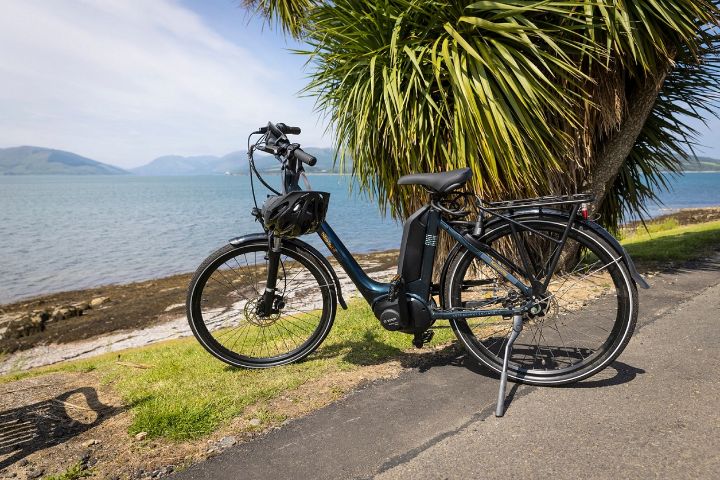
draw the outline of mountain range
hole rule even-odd
[[[221,156],[204,155],[198,156],[190,156],[168,155],[157,158],[145,165],[127,170],[93,160],[67,151],[31,146],[0,148],[0,175],[51,175],[55,174],[70,175],[105,175],[132,174],[144,176],[246,174],[250,171],[246,152],[237,151]],[[318,172],[340,173],[339,165],[334,165],[334,150],[330,148],[319,148],[307,147],[305,151],[315,156],[318,160],[314,167],[304,166],[308,173]],[[697,161],[693,160],[684,164],[684,171],[720,171],[720,160],[707,157],[698,157]],[[257,169],[262,172],[278,171],[281,167],[274,157],[261,153],[256,153],[255,162]],[[352,163],[348,162],[343,171],[352,172]]]
[[[250,170],[246,152],[235,151],[221,157],[215,156],[182,156],[174,155],[160,157],[145,165],[131,169],[133,173],[140,175],[205,175],[230,173],[235,174],[246,174]],[[309,147],[304,149],[308,153],[314,155],[318,161],[314,167],[304,166],[307,172],[339,172],[338,166],[333,166],[334,150],[330,148],[317,148]],[[271,156],[261,153],[256,153],[254,157],[256,168],[260,171],[272,171],[280,169],[280,164]]]
[[[147,176],[164,176],[234,174],[246,174],[250,170],[246,152],[238,151],[221,156],[205,155],[193,156],[168,155],[157,158],[142,166],[126,170],[66,151],[34,146],[23,146],[0,149],[0,175],[102,175],[133,174]],[[306,166],[307,172],[339,172],[339,168],[333,165],[334,157],[334,150],[329,148],[309,148],[304,149],[319,160],[314,168]],[[280,169],[280,164],[271,156],[261,153],[256,153],[255,162],[257,170],[266,172]]]
[[[692,160],[684,164],[684,171],[720,171],[720,160],[708,157],[697,157],[697,161]]]
[[[0,174],[4,175],[61,174],[88,175],[116,175],[129,174],[130,172],[117,167],[99,162],[67,151],[31,146],[20,146],[0,149]]]

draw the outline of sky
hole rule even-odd
[[[246,134],[270,120],[302,127],[304,133],[296,139],[306,146],[324,147],[332,144],[322,117],[313,111],[314,99],[299,95],[308,74],[304,58],[288,51],[303,45],[293,43],[239,6],[243,0],[4,0],[0,8],[0,147],[31,145],[66,150],[106,163],[128,168],[143,165],[161,155],[221,155],[246,148]],[[720,157],[720,121],[712,118],[708,127],[693,121],[701,133],[701,155]]]
[[[305,60],[287,50],[298,45],[286,42],[282,34],[266,27],[260,18],[252,18],[239,5],[241,0],[174,1],[170,0],[4,0],[0,9],[0,147],[31,145],[65,150],[125,168],[142,165],[161,155],[221,155],[246,148],[247,134],[270,120],[303,127],[303,134],[296,139],[307,146],[330,146],[320,115],[313,113],[314,100],[297,95],[306,82]]]

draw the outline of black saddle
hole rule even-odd
[[[425,187],[436,193],[447,193],[461,186],[465,183],[473,176],[470,167],[456,170],[438,173],[429,173],[413,174],[402,176],[398,181],[398,185],[420,185]]]

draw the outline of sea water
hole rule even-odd
[[[235,236],[262,231],[250,213],[253,205],[248,176],[143,177],[139,176],[0,176],[0,304],[47,293],[143,280],[193,271],[208,254]],[[402,226],[381,213],[375,204],[358,192],[350,177],[334,175],[313,175],[310,179],[314,189],[331,193],[328,221],[351,251],[357,253],[399,248]],[[674,191],[662,196],[666,209],[720,205],[720,173],[690,173],[674,181]],[[316,236],[303,237],[324,253],[329,254]],[[256,183],[259,204],[268,192]],[[659,208],[651,208],[653,216],[664,212]],[[278,177],[270,177],[271,185],[278,184]]]

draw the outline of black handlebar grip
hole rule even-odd
[[[317,158],[307,153],[299,148],[295,148],[294,153],[295,157],[302,162],[310,166],[314,166],[317,162]]]

